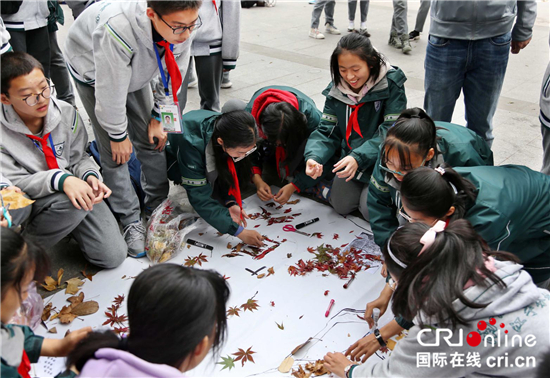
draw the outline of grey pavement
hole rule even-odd
[[[273,8],[256,7],[242,10],[241,37],[241,53],[235,70],[231,71],[232,89],[222,89],[221,103],[233,98],[248,101],[254,92],[263,86],[275,84],[293,86],[311,97],[322,111],[325,97],[321,94],[330,81],[329,58],[340,36],[326,34],[326,40],[315,40],[308,37],[312,6],[306,1],[277,1]],[[539,171],[542,163],[542,153],[538,104],[542,78],[549,59],[549,48],[548,44],[550,11],[548,2],[541,2],[539,6],[537,19],[531,44],[517,55],[511,55],[498,108],[494,119],[495,137],[493,148],[496,164],[522,164]],[[424,61],[429,25],[429,18],[419,41],[412,42],[413,50],[409,56],[387,46],[393,10],[391,0],[371,1],[367,22],[373,45],[386,56],[392,64],[401,68],[409,79],[405,84],[409,107],[423,107],[424,87]],[[64,267],[68,278],[72,270],[76,275],[86,264],[73,242],[57,246],[53,258],[53,268]],[[347,1],[338,0],[335,11],[335,24],[345,35],[347,27]],[[62,47],[73,16],[64,5],[66,25],[60,27],[58,38]],[[452,122],[464,125],[464,105],[461,97],[457,102]],[[197,89],[189,89],[187,111],[199,108],[200,102]],[[409,2],[408,15],[409,30],[413,29],[419,1]],[[79,108],[88,126],[89,135],[94,138],[83,108],[78,100]],[[325,27],[319,26],[322,33]],[[322,14],[321,24],[325,21]]]

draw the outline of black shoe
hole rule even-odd
[[[414,30],[409,33],[409,40],[419,40],[420,38],[420,32]]]

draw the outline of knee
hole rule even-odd
[[[357,201],[351,198],[344,196],[335,196],[333,191],[330,198],[330,203],[333,208],[338,214],[343,215],[347,215],[357,209],[358,205]]]
[[[121,265],[125,260],[127,256],[127,245],[121,235],[114,240],[116,241],[110,240],[106,243],[99,244],[97,250],[93,255],[98,257],[94,261],[90,261],[99,267],[107,269],[115,268]]]

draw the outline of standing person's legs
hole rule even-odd
[[[366,23],[367,19],[368,12],[370,0],[361,0],[360,3],[361,21],[362,23]]]
[[[49,33],[50,49],[51,59],[50,57],[51,69],[51,78],[55,86],[58,100],[59,99],[67,102],[74,106],[76,106],[73,88],[67,67],[61,50],[58,44],[57,37],[57,32],[53,32]]]
[[[348,182],[335,176],[332,182],[332,184],[329,201],[336,212],[342,215],[346,215],[359,208],[360,200],[362,192],[366,184],[355,180],[352,180]]]
[[[237,99],[229,99],[223,106],[221,112],[223,113],[227,113],[232,111],[241,110],[245,110],[247,103],[241,100]]]
[[[393,0],[393,7],[394,11],[392,23],[392,30],[396,31],[398,35],[408,34],[407,19],[407,0]]]
[[[334,14],[335,4],[335,0],[330,0],[326,2],[325,7],[325,25],[328,24],[334,26]]]
[[[318,29],[320,21],[320,17],[322,12],[325,7],[325,4],[331,0],[317,0],[314,5],[313,12],[312,10],[311,27],[313,29]]]
[[[189,82],[191,79],[191,68],[194,57],[190,57],[190,62],[187,71],[182,73],[183,80],[182,81],[181,88],[178,94],[178,101],[181,113],[182,111],[182,114],[186,106],[187,98],[187,94]]]
[[[204,109],[219,112],[221,108],[219,99],[222,79],[223,75],[223,62],[221,54],[214,54],[216,55],[204,56],[199,56],[195,57],[196,65],[196,70],[198,81],[198,87],[201,100],[201,109]]]
[[[492,120],[496,110],[504,79],[510,52],[511,32],[502,35],[472,42],[472,59],[466,72],[463,87],[467,127],[485,139],[491,147],[494,137],[492,131],[493,129]]]
[[[96,101],[94,88],[75,81],[75,85],[85,109],[91,121],[99,151],[102,169],[102,173],[105,184],[113,191],[108,200],[113,210],[120,218],[123,227],[135,222],[139,221],[141,217],[139,200],[133,188],[131,181],[127,163],[120,165],[113,161],[110,140],[108,134],[100,125],[95,115],[95,105]],[[128,129],[130,133],[130,127]]]
[[[141,164],[141,184],[146,196],[145,201],[146,211],[151,212],[155,210],[158,205],[167,198],[169,190],[169,185],[167,175],[167,170],[166,155],[164,151],[155,150],[156,145],[149,142],[148,131],[148,126],[150,119],[150,111],[153,107],[153,95],[148,85],[140,90],[128,94],[127,104],[128,126],[128,132],[137,157]]]
[[[463,85],[467,61],[469,41],[441,38],[429,35],[425,61],[425,80],[424,85],[425,91],[424,108],[429,116],[435,121],[451,122],[456,101],[458,98]]]
[[[355,16],[357,4],[357,0],[348,0],[348,19],[351,23],[352,22],[355,20]]]
[[[417,14],[415,26],[415,30],[419,32],[422,32],[430,7],[430,0],[421,0],[420,3],[420,7]]]
[[[87,261],[92,263],[97,266],[104,268],[114,268],[122,264],[127,255],[127,246],[121,234],[116,220],[105,202],[93,205],[93,210],[88,212],[86,216],[71,233],[79,245]]]
[[[542,141],[543,149],[543,163],[542,167],[541,172],[547,175],[550,175],[550,127],[543,124],[541,124]]]
[[[25,52],[31,55],[43,65],[44,69],[44,73],[46,77],[50,78],[50,55],[49,34],[46,26],[45,27],[27,31],[14,31],[10,30],[10,43],[14,51],[18,51]]]

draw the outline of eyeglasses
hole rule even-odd
[[[396,175],[400,176],[404,176],[405,174],[409,172],[410,171],[404,171],[404,172],[392,170],[382,165],[382,163],[380,163],[379,166],[383,171]],[[424,158],[419,166],[424,166],[426,159],[426,157],[424,157]]]
[[[187,29],[190,32],[202,26],[202,21],[200,17],[200,15],[197,19],[193,25],[187,26],[177,27],[173,27],[165,21],[159,13],[157,13],[158,17],[173,31],[173,34],[178,35],[183,34]]]
[[[40,97],[41,96],[45,98],[45,99],[49,99],[51,96],[55,86],[53,85],[49,85],[49,86],[43,89],[40,93],[36,94],[32,94],[21,99],[27,104],[27,105],[32,107],[38,104]]]
[[[413,218],[408,215],[405,211],[403,207],[404,206],[401,206],[398,212],[400,216],[404,218],[407,222],[411,223],[413,222]]]
[[[243,156],[235,158],[236,157],[232,157],[232,158],[234,162],[238,162],[249,156],[249,155],[253,153],[257,150],[257,146],[255,145],[252,149],[245,153]]]

